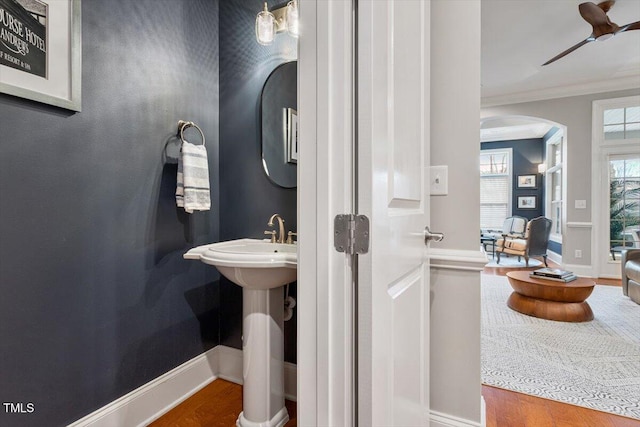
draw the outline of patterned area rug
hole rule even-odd
[[[595,320],[583,323],[569,323],[543,320],[521,314],[506,307],[506,301],[512,290],[506,277],[482,275],[482,380],[484,384],[625,416],[640,419],[640,306],[623,296],[620,287],[596,286],[588,301],[594,313]]]
[[[493,258],[489,253],[488,258],[489,263],[485,265],[488,267],[516,268],[523,267],[527,266],[523,257],[519,262],[517,257],[513,256],[507,257],[501,254],[500,262],[501,263],[497,264],[497,257]],[[544,263],[536,259],[530,258],[529,261],[529,267],[535,267],[540,266]]]

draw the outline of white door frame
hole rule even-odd
[[[610,155],[632,153],[640,153],[640,148],[637,144],[637,140],[604,140],[603,127],[603,112],[608,109],[627,107],[633,105],[640,105],[640,96],[626,97],[593,101],[592,130],[592,211],[591,262],[594,277],[605,277],[620,278],[620,270],[618,266],[611,267],[612,261],[605,261],[608,244],[608,215],[609,199],[604,195],[608,193],[608,179],[609,179],[607,162]]]
[[[352,79],[352,46],[344,36],[353,33],[353,0],[334,1],[320,0],[305,0],[300,3],[301,31],[299,54],[298,99],[301,143],[299,152],[298,189],[299,264],[298,269],[298,424],[304,426],[330,425],[351,426],[353,393],[350,369],[352,338],[344,333],[352,313],[349,288],[352,284],[348,259],[334,251],[331,242],[333,215],[351,211],[353,179],[351,175],[353,169],[351,97],[354,89]],[[438,272],[453,271],[452,285],[459,281],[460,273],[480,271],[487,260],[477,251],[443,249],[431,252],[431,267]],[[473,421],[475,409],[473,401],[477,396],[466,386],[462,394],[448,389],[439,394],[447,397],[453,392],[454,406],[444,405],[441,412],[431,411],[432,425],[481,425]],[[479,380],[474,368],[452,376],[453,383]],[[465,339],[479,337],[469,325],[469,318],[457,319],[465,328]],[[479,5],[470,12],[469,19],[479,18]],[[465,283],[475,283],[474,277],[465,279]],[[440,379],[448,384],[450,374]],[[441,49],[440,55],[449,56],[448,51]],[[459,358],[451,366],[460,367]],[[477,39],[479,29],[472,34]],[[444,10],[449,14],[455,7]],[[479,83],[477,91],[479,111]],[[473,343],[467,348],[475,349]]]
[[[301,36],[299,40],[298,93],[300,136],[298,179],[298,308],[297,312],[298,424],[303,426],[332,425],[348,426],[352,424],[353,395],[352,278],[350,258],[334,250],[332,237],[334,215],[353,212],[353,63],[353,6],[352,1],[306,0],[300,3]]]

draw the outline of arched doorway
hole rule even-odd
[[[566,235],[567,187],[567,129],[565,125],[543,118],[519,115],[501,115],[481,119],[481,229],[501,223],[501,218],[516,215],[523,216],[529,219],[538,216],[546,216],[553,221],[552,233],[548,249],[549,258],[562,265],[562,251],[563,239]],[[504,178],[497,177],[497,169],[487,170],[483,163],[495,161],[497,155],[503,161],[509,160],[507,166],[499,171]],[[505,205],[495,205],[498,194]],[[500,196],[499,192],[507,192]]]

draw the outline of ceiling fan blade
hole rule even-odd
[[[616,0],[607,0],[597,4],[597,6],[603,10],[606,14],[615,4]]]
[[[559,54],[548,61],[545,63],[541,65],[544,66],[556,61],[561,58],[565,56],[582,46],[594,40],[593,38],[589,37],[568,49]]]
[[[625,31],[636,30],[640,30],[640,21],[636,21],[638,22],[631,23],[623,26],[615,33],[617,34]]]
[[[595,28],[596,27],[609,24],[609,20],[604,10],[597,5],[593,3],[589,2],[579,4],[579,11],[582,17]]]

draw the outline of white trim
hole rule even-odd
[[[243,385],[242,369],[243,370],[242,350],[220,345],[214,348],[217,350],[218,357],[216,369],[216,373],[219,378],[238,384]]]
[[[289,362],[284,362],[284,395],[287,400],[293,401],[297,402],[297,365]]]
[[[562,264],[562,255],[557,253],[550,250],[549,251],[548,249],[547,254],[548,259],[560,265]]]
[[[241,350],[219,345],[177,367],[170,371],[73,423],[67,427],[103,427],[126,426],[145,426],[157,419],[187,399],[217,378],[223,379],[238,384],[242,384],[242,372],[243,366]],[[297,365],[285,362],[285,397],[289,400],[296,401],[296,391]]]
[[[484,398],[485,397],[481,395],[481,427],[486,427],[486,402]]]
[[[617,275],[611,274],[603,274],[598,276],[599,278],[612,279],[616,279],[620,280],[621,278],[621,273]]]
[[[543,185],[544,211],[553,221],[550,239],[562,244],[563,234],[566,234],[567,210],[567,203],[568,177],[567,166],[568,148],[567,127],[558,123],[552,125],[559,129],[546,141],[544,149],[546,170],[542,177],[544,181]],[[555,189],[552,187],[554,174],[560,170],[561,180],[561,193],[559,199],[556,199]],[[550,165],[556,160],[552,154],[553,149],[558,149],[558,145],[561,151],[561,163]],[[556,219],[554,213],[555,209],[558,204],[561,206],[560,217]],[[558,234],[555,229],[557,220],[560,221],[560,231]]]
[[[593,225],[592,222],[567,222],[567,228],[592,228]]]
[[[480,427],[485,424],[482,422],[478,422],[465,419],[461,418],[448,414],[442,413],[437,411],[431,410],[429,414],[430,423],[430,427]]]
[[[640,95],[626,97],[598,100],[592,102],[592,139],[591,146],[592,150],[591,215],[593,225],[591,229],[591,261],[594,277],[608,277],[615,274],[607,265],[606,256],[608,245],[607,237],[608,223],[608,167],[608,157],[613,154],[619,154],[631,152],[640,152],[636,139],[608,141],[604,140],[603,124],[604,120],[603,115],[605,110],[613,108],[622,108],[640,104]]]
[[[434,248],[430,248],[429,251],[430,265],[431,269],[447,269],[467,271],[482,271],[487,263],[486,256],[480,251]]]
[[[67,427],[88,427],[145,426],[165,413],[198,391],[216,378],[219,350],[215,347],[166,373],[77,421]]]
[[[218,350],[217,377],[241,385],[243,384],[243,354],[242,350],[230,347],[220,345],[214,348]],[[297,367],[294,363],[284,362],[284,388],[285,398],[292,401],[297,401]]]
[[[616,79],[605,79],[593,82],[536,90],[522,92],[503,95],[489,96],[481,98],[481,108],[537,101],[600,93],[617,91],[637,88],[639,81],[637,76],[628,76]]]
[[[298,102],[300,140],[306,141],[299,147],[298,174],[298,282],[305,284],[298,291],[298,315],[297,341],[299,373],[298,392],[298,425],[351,425],[353,404],[352,339],[352,276],[348,258],[334,250],[332,228],[335,215],[352,212],[353,190],[352,180],[353,92],[353,1],[338,2],[315,0],[306,0],[300,4],[300,21],[304,23],[299,41]]]
[[[300,140],[306,142],[299,146],[297,175],[298,275],[298,282],[306,284],[297,291],[297,305],[305,309],[296,310],[297,320],[297,354],[300,371],[297,393],[298,399],[298,424],[303,425],[317,425],[319,392],[318,375],[318,365],[325,354],[318,355],[318,338],[317,329],[318,281],[317,212],[318,161],[316,157],[318,118],[318,114],[322,114],[322,107],[326,104],[319,105],[320,89],[326,90],[325,85],[320,85],[318,79],[322,77],[318,61],[322,59],[319,53],[319,43],[327,44],[318,40],[326,35],[319,30],[325,31],[324,20],[318,10],[319,6],[318,0],[306,0],[299,5],[299,20],[305,24],[301,28],[301,35],[298,39],[298,114]]]

